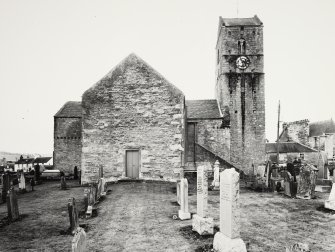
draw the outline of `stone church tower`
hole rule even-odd
[[[252,172],[253,166],[257,166],[265,161],[265,108],[263,60],[263,24],[257,16],[250,18],[224,18],[220,17],[216,50],[217,57],[216,62],[216,95],[223,117],[230,119],[230,162],[238,168],[243,170],[247,174]]]

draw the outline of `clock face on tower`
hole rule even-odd
[[[250,60],[245,56],[239,56],[241,57],[237,58],[236,63],[236,67],[242,70],[246,70],[244,69],[248,68],[249,64],[250,64]]]

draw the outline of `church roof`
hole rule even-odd
[[[309,147],[304,145],[297,142],[280,142],[279,145],[279,153],[300,153],[313,152],[317,152],[317,151]],[[266,153],[276,153],[277,151],[277,143],[266,143]]]
[[[67,101],[63,106],[55,115],[54,117],[74,117],[81,118],[82,116],[82,109],[81,102],[77,101]]]
[[[176,95],[180,95],[184,96],[183,92],[170,82],[162,75],[141,58],[135,54],[131,53],[117,65],[111,70],[99,81],[90,88],[84,92],[83,96],[83,100],[93,92],[101,86],[108,85],[113,85],[113,82],[125,74],[126,70],[134,67],[141,71],[141,74],[149,76],[151,74],[162,80],[164,84],[168,85],[169,89],[172,93]],[[85,105],[85,102],[82,104]]]
[[[186,100],[187,112],[187,118],[190,119],[218,119],[222,118],[222,117],[219,110],[217,100],[213,99],[208,99],[210,100]]]
[[[328,120],[315,122],[310,123],[309,126],[309,136],[311,137],[320,136],[324,134],[330,134],[335,133],[335,124],[333,120],[332,119]]]
[[[250,18],[221,18],[222,22],[222,26],[259,26],[263,25],[263,24],[257,16],[256,14],[254,17]]]

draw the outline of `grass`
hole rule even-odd
[[[192,220],[181,221],[172,219],[180,207],[176,203],[175,184],[154,182],[149,183],[133,182],[125,182],[110,185],[108,189],[113,190],[98,205],[97,216],[90,219],[80,218],[80,224],[86,226],[88,251],[212,251],[213,236],[202,237],[191,230]],[[322,207],[329,193],[316,193],[317,198],[312,200],[292,199],[281,194],[256,192],[242,187],[240,193],[240,223],[241,237],[247,245],[248,251],[256,252],[267,251],[280,252],[285,251],[285,247],[300,242],[309,244],[312,251],[335,251],[335,212],[327,211]],[[28,187],[28,192],[24,194],[18,194],[19,208],[21,216],[21,220],[11,223],[6,220],[7,212],[6,204],[0,204],[0,251],[25,251],[29,249],[39,249],[39,251],[70,251],[72,236],[66,232],[69,226],[69,222],[67,210],[67,202],[70,197],[76,197],[78,207],[82,210],[84,206],[83,199],[83,188],[77,186],[75,180],[67,183],[72,187],[68,190],[60,190],[60,182],[49,182],[36,186],[32,193]],[[214,218],[217,232],[219,224],[219,191],[209,191],[209,215]],[[196,213],[196,195],[195,180],[190,180],[190,187],[189,208],[191,213]]]

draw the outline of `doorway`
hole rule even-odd
[[[140,159],[139,150],[127,150],[126,153],[126,176],[132,178],[139,178],[139,163]]]

